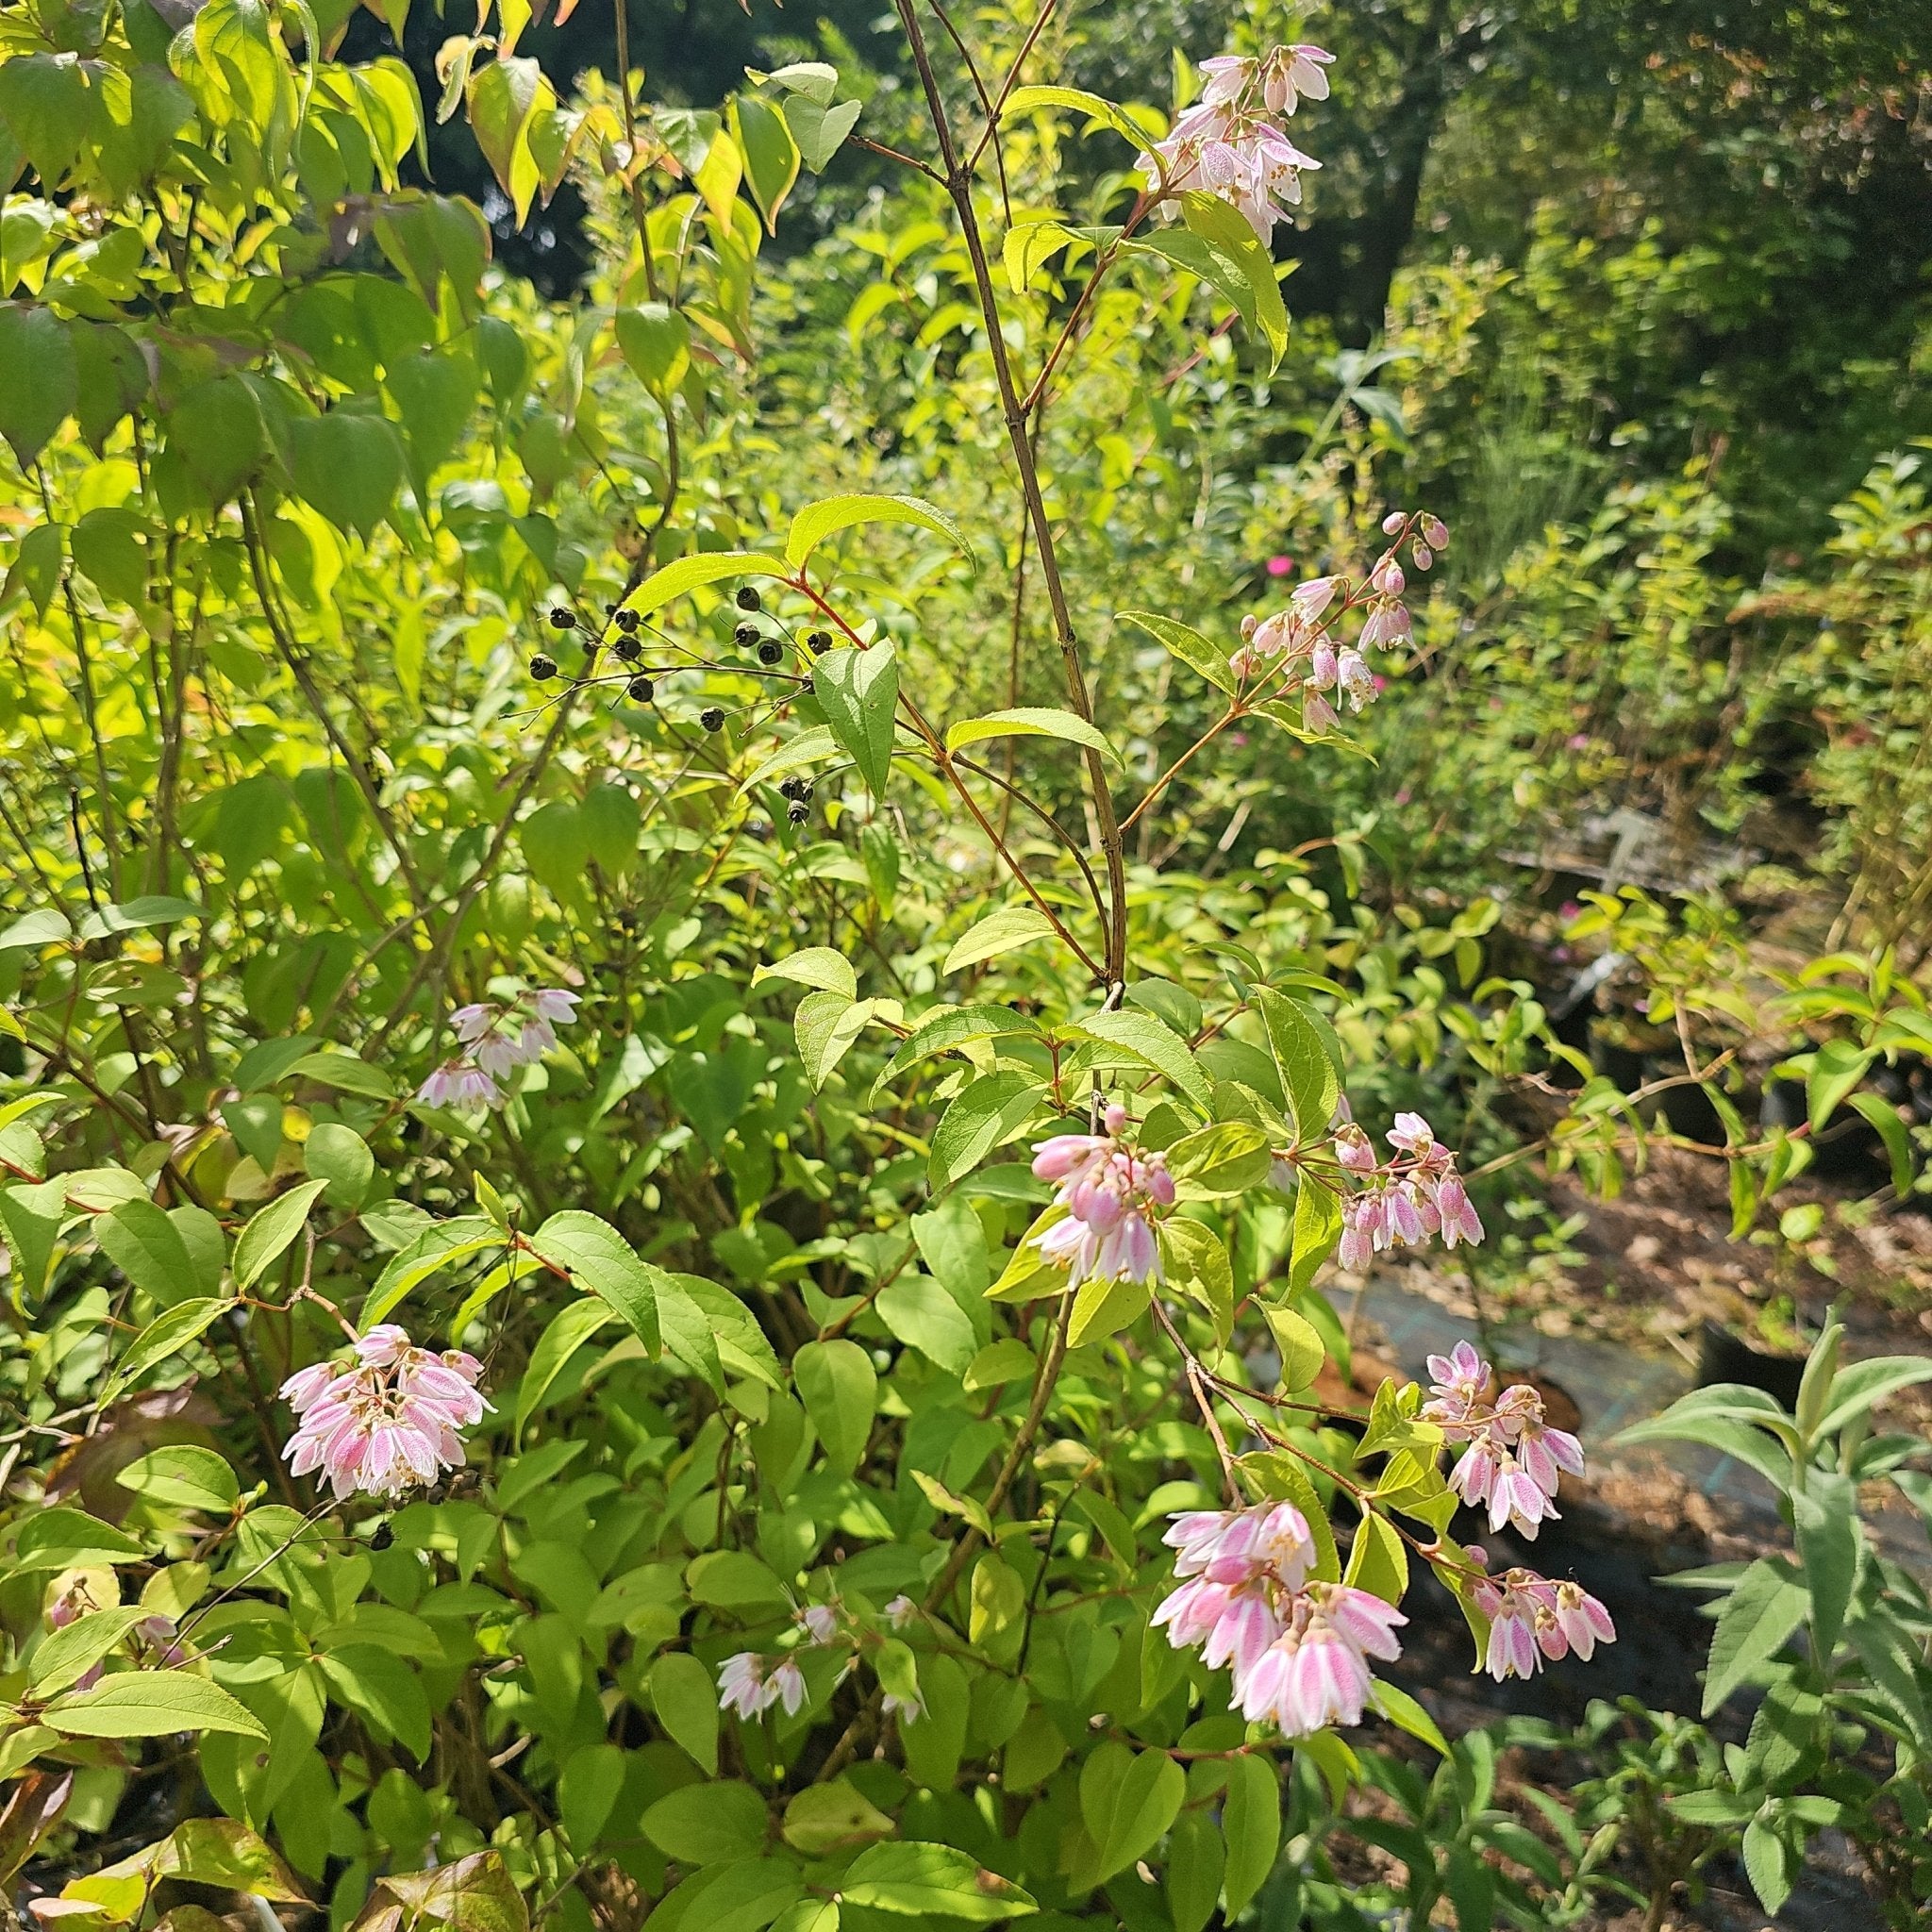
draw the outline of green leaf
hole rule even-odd
[[[1253,295],[1254,314],[1271,351],[1270,374],[1278,367],[1288,342],[1289,323],[1272,256],[1260,242],[1246,217],[1229,202],[1207,192],[1188,192],[1180,196],[1183,219],[1189,230],[1202,237],[1231,258],[1247,279]]]
[[[875,1001],[857,1001],[841,991],[821,990],[809,992],[800,1001],[794,1014],[794,1033],[801,1063],[814,1091],[819,1091],[866,1027],[877,1008]]]
[[[1131,610],[1119,613],[1117,622],[1129,624],[1154,637],[1176,658],[1192,669],[1221,691],[1232,696],[1238,691],[1239,683],[1227,652],[1197,630],[1172,618],[1150,612]]]
[[[972,548],[956,522],[931,503],[910,495],[850,494],[838,496],[807,506],[794,516],[789,530],[785,553],[786,563],[795,572],[820,544],[838,531],[863,525],[896,525],[920,526],[941,536],[973,561]]]
[[[1912,1175],[1911,1143],[1906,1124],[1896,1108],[1876,1092],[1859,1091],[1850,1095],[1849,1103],[1879,1134],[1888,1151],[1895,1191],[1901,1199],[1906,1198],[1911,1189]]]
[[[1812,1069],[1807,1080],[1808,1124],[1813,1134],[1821,1132],[1848,1094],[1862,1081],[1877,1055],[1873,1049],[1861,1049],[1845,1041],[1837,1040],[1824,1041],[1812,1058]]]
[[[876,1402],[877,1378],[871,1360],[860,1345],[843,1339],[805,1344],[793,1357],[792,1370],[799,1395],[824,1448],[827,1468],[836,1475],[850,1475],[856,1470],[869,1438]]]
[[[64,526],[49,521],[36,525],[20,538],[15,557],[0,588],[0,607],[10,607],[17,592],[29,597],[38,615],[43,617],[60,580],[64,553]],[[51,908],[41,908],[23,915],[0,932],[0,951],[70,938],[73,930],[65,917]]]
[[[1247,1122],[1223,1122],[1181,1138],[1166,1148],[1165,1158],[1182,1199],[1222,1198],[1243,1193],[1267,1178],[1273,1158],[1268,1135]]]
[[[857,974],[845,957],[830,947],[811,947],[792,954],[771,964],[758,966],[752,976],[753,987],[772,978],[786,979],[809,988],[841,993],[849,999],[858,997]]]
[[[404,451],[393,425],[381,416],[337,408],[315,419],[295,422],[290,428],[292,476],[299,493],[336,527],[370,538],[388,512],[404,479]]]
[[[814,670],[814,689],[835,741],[853,759],[874,797],[883,797],[890,775],[899,689],[899,668],[894,646],[887,641],[864,649],[847,646],[829,651],[817,660]]]
[[[617,310],[614,323],[616,339],[624,359],[646,389],[661,398],[670,396],[681,384],[689,368],[690,327],[684,317],[659,301]]]
[[[1307,1145],[1325,1138],[1342,1095],[1339,1069],[1326,1024],[1308,1006],[1271,988],[1256,988],[1254,998],[1265,1023],[1270,1043],[1295,1126],[1298,1145]]]
[[[103,1407],[157,1366],[189,1346],[221,1315],[236,1306],[231,1300],[221,1297],[196,1297],[175,1304],[141,1331],[115,1364],[114,1371],[96,1400]]]
[[[622,1235],[608,1223],[581,1209],[565,1209],[548,1218],[530,1239],[531,1249],[547,1262],[562,1269],[576,1286],[595,1294],[621,1315],[653,1357],[660,1350],[659,1322],[653,1271],[641,1260]]]
[[[67,1505],[38,1508],[23,1521],[10,1559],[11,1568],[22,1571],[110,1566],[147,1559],[145,1547],[123,1531],[80,1509]]]
[[[34,1650],[27,1663],[27,1686],[34,1699],[45,1701],[78,1679],[121,1643],[130,1630],[148,1614],[140,1605],[99,1609],[47,1636]]]
[[[1135,1755],[1111,1790],[1104,1817],[1088,1823],[1099,1852],[1099,1876],[1103,1880],[1127,1868],[1152,1851],[1172,1824],[1186,1795],[1186,1776],[1179,1764],[1163,1751],[1148,1750]]]
[[[236,1244],[232,1270],[238,1288],[245,1291],[253,1287],[296,1238],[326,1183],[317,1179],[298,1184],[255,1215],[243,1229]]]
[[[1053,85],[1030,85],[1017,88],[1006,98],[1006,112],[1014,115],[1052,107],[1067,108],[1089,116],[1090,124],[1100,124],[1117,132],[1144,153],[1153,153],[1155,139],[1122,108],[1097,94],[1080,89]]]
[[[444,1267],[504,1243],[503,1232],[488,1218],[481,1215],[458,1217],[425,1227],[392,1257],[383,1269],[360,1310],[360,1324],[364,1330],[386,1319],[413,1289]]]
[[[1280,1791],[1272,1758],[1265,1754],[1241,1755],[1230,1759],[1223,1823],[1227,1851],[1224,1893],[1228,1918],[1232,1920],[1257,1893],[1274,1867],[1280,1841]]]
[[[1029,903],[1006,907],[977,921],[951,946],[940,970],[942,975],[980,963],[1044,937],[1054,936],[1056,928],[1045,915]]]
[[[193,1296],[201,1284],[182,1235],[166,1212],[145,1198],[122,1203],[108,1213],[96,1218],[92,1227],[97,1243],[134,1286],[151,1295],[165,1307]]]
[[[694,1558],[687,1570],[686,1588],[693,1602],[708,1607],[768,1612],[788,1603],[787,1589],[767,1563],[746,1551],[727,1549],[708,1552]]]
[[[1932,1378],[1932,1357],[1914,1356],[1891,1356],[1866,1359],[1840,1369],[1833,1384],[1831,1404],[1814,1434],[1820,1440],[1843,1429],[1854,1418],[1867,1413],[1876,1403],[1905,1388]]]
[[[649,1669],[649,1692],[652,1708],[667,1735],[711,1777],[718,1771],[719,1705],[712,1675],[706,1666],[688,1652],[670,1652],[658,1657]]]
[[[732,104],[734,133],[745,162],[745,175],[769,234],[775,234],[776,216],[795,183],[800,168],[801,153],[788,125],[782,106],[752,93],[739,96]]]
[[[1815,1471],[1808,1474],[1806,1489],[1792,1496],[1796,1547],[1810,1600],[1810,1623],[1820,1661],[1830,1658],[1851,1600],[1862,1541],[1856,1483],[1847,1475]]]
[[[783,558],[764,553],[742,551],[699,553],[679,558],[651,574],[625,600],[622,608],[646,616],[694,589],[734,577],[785,578],[788,574]]]
[[[600,1298],[590,1296],[565,1305],[546,1326],[533,1350],[520,1384],[512,1431],[519,1440],[527,1419],[542,1406],[550,1391],[573,1357],[603,1325],[616,1318],[614,1310]]]
[[[233,1510],[241,1495],[237,1476],[227,1461],[214,1451],[194,1445],[180,1444],[161,1447],[135,1459],[116,1475],[117,1484],[140,1496],[160,1504],[226,1513]]]
[[[651,1804],[642,1813],[641,1830],[660,1850],[683,1864],[701,1867],[760,1855],[770,1822],[765,1801],[750,1784],[729,1779],[687,1786]]]
[[[1376,1679],[1372,1685],[1371,1702],[1387,1719],[1410,1735],[1426,1743],[1446,1758],[1451,1755],[1451,1748],[1434,1719],[1417,1699],[1398,1686]]]
[[[1364,1515],[1357,1524],[1343,1583],[1365,1591],[1392,1605],[1399,1605],[1407,1584],[1407,1565],[1404,1544],[1398,1532],[1381,1516],[1373,1512]]]
[[[1281,1359],[1281,1387],[1291,1396],[1313,1385],[1326,1358],[1325,1343],[1312,1324],[1291,1307],[1264,1303],[1260,1306]]]
[[[808,1857],[825,1857],[891,1835],[894,1829],[892,1820],[863,1797],[848,1781],[841,1777],[830,1783],[808,1786],[791,1798],[784,1814],[783,1833],[786,1842]]]
[[[1174,1932],[1202,1932],[1220,1897],[1226,1855],[1222,1833],[1204,1811],[1188,1811],[1174,1821],[1164,1863],[1163,1886]]]
[[[1041,1085],[1033,1074],[1012,1069],[974,1079],[951,1101],[933,1134],[927,1174],[935,1193],[942,1191],[974,1167],[1036,1112],[1041,1095]]]
[[[1774,1916],[1780,1912],[1791,1890],[1796,1862],[1774,1829],[1763,1818],[1755,1818],[1746,1825],[1742,1844],[1742,1857],[1747,1876],[1765,1911]]]
[[[795,97],[787,107],[788,125],[798,144],[804,165],[818,173],[824,172],[861,114],[863,105],[857,99],[826,106],[807,95]]]
[[[1097,727],[1070,711],[1049,708],[1023,708],[997,711],[955,724],[946,730],[945,744],[950,753],[979,741],[1005,737],[1043,737],[1074,742],[1098,752],[1116,764],[1122,763],[1120,755]]]
[[[39,1722],[64,1736],[116,1738],[159,1737],[183,1732],[223,1732],[266,1740],[268,1735],[258,1720],[230,1694],[208,1679],[176,1670],[142,1670],[111,1675],[89,1690],[70,1693],[50,1704],[40,1715]]]
[[[43,306],[0,303],[0,368],[8,373],[0,387],[0,430],[25,471],[30,466],[75,406],[78,391],[77,365],[69,325]],[[22,57],[17,53],[0,70],[28,64],[47,57]]]
[[[268,452],[267,432],[255,392],[236,376],[219,376],[192,387],[176,400],[166,417],[169,445],[183,460],[192,475],[202,487],[210,505],[219,506],[232,499],[261,465]]]
[[[882,1321],[898,1341],[920,1351],[948,1374],[963,1374],[975,1357],[977,1345],[973,1324],[954,1297],[931,1276],[908,1271],[884,1286],[874,1304]]]
[[[332,1207],[354,1211],[363,1201],[375,1177],[375,1158],[365,1140],[353,1129],[339,1123],[325,1122],[315,1124],[304,1145],[304,1165],[310,1177],[323,1182],[325,1197]]]
[[[423,1680],[409,1664],[391,1651],[368,1643],[330,1644],[318,1660],[337,1697],[373,1727],[379,1740],[392,1739],[401,1743],[420,1765],[427,1761],[430,1746],[430,1707]]]
[[[1776,1657],[1806,1618],[1810,1599],[1805,1587],[1781,1561],[1759,1557],[1750,1565],[1721,1609],[1711,1644],[1701,1714],[1708,1719],[1757,1670]]]
[[[840,1886],[841,1895],[855,1906],[914,1918],[957,1919],[988,1924],[1038,1910],[1032,1896],[1009,1880],[979,1866],[969,1855],[947,1844],[896,1841],[871,1845],[853,1861]]]
[[[1185,1040],[1151,1013],[1133,1010],[1115,1010],[1092,1014],[1078,1022],[1077,1032],[1124,1050],[1133,1058],[1153,1068],[1205,1109],[1211,1104],[1211,1083]]]
[[[72,531],[69,547],[76,568],[89,577],[105,595],[138,608],[146,593],[150,526],[138,513],[122,508],[98,508],[84,514]]]

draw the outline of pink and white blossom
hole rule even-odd
[[[747,1720],[757,1717],[774,1702],[777,1694],[767,1682],[763,1658],[754,1652],[741,1652],[728,1657],[720,1667],[718,1680],[721,1707]]]
[[[1159,198],[1191,191],[1210,193],[1237,208],[1264,242],[1301,198],[1301,175],[1320,169],[1321,163],[1296,147],[1272,117],[1291,115],[1301,98],[1326,98],[1325,67],[1333,58],[1317,47],[1299,45],[1276,48],[1262,58],[1220,55],[1202,63],[1204,81],[1200,101],[1176,117],[1168,136],[1139,164],[1150,192]]]
[[[1282,1633],[1236,1684],[1236,1704],[1247,1721],[1274,1723],[1288,1740],[1307,1736],[1331,1724],[1358,1725],[1373,1684],[1367,1659],[1395,1660],[1401,1651],[1393,1631],[1408,1622],[1397,1608],[1370,1593],[1336,1583],[1315,1582],[1292,1600]]]
[[[1512,1568],[1498,1577],[1478,1582],[1473,1591],[1474,1602],[1490,1623],[1484,1665],[1498,1682],[1511,1675],[1527,1679],[1541,1670],[1543,1659],[1559,1660],[1573,1652],[1588,1662],[1598,1644],[1616,1641],[1615,1627],[1606,1606],[1573,1581],[1553,1582],[1524,1568]]]
[[[435,1482],[443,1470],[462,1466],[466,1454],[459,1431],[475,1425],[491,1407],[476,1388],[483,1365],[462,1350],[432,1352],[417,1348],[399,1325],[375,1324],[354,1343],[355,1366],[315,1364],[291,1374],[279,1391],[296,1415],[297,1426],[284,1451],[293,1475],[321,1472],[340,1498],[360,1491],[394,1499],[409,1488]]]
[[[1161,1155],[1138,1153],[1119,1138],[1127,1122],[1124,1109],[1113,1106],[1104,1117],[1105,1134],[1062,1134],[1035,1144],[1035,1176],[1058,1183],[1057,1201],[1066,1214],[1039,1238],[1038,1248],[1045,1259],[1067,1266],[1070,1288],[1091,1278],[1144,1281],[1159,1277],[1159,1259],[1155,1229],[1156,1216],[1175,1203],[1174,1184]]]
[[[1449,1357],[1430,1356],[1431,1392],[1419,1414],[1439,1426],[1447,1441],[1469,1445],[1448,1474],[1450,1485],[1468,1506],[1487,1507],[1492,1530],[1508,1522],[1533,1541],[1541,1522],[1560,1516],[1553,1505],[1562,1474],[1582,1476],[1586,1466],[1577,1437],[1548,1423],[1542,1397],[1530,1384],[1512,1384],[1491,1399],[1494,1374],[1471,1344],[1463,1341]]]
[[[556,1025],[574,1020],[580,996],[565,989],[550,988],[525,991],[505,1005],[478,1001],[458,1008],[450,1018],[461,1050],[432,1072],[418,1091],[418,1099],[429,1106],[500,1106],[508,1077],[524,1066],[533,1064],[557,1044]]]

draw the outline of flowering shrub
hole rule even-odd
[[[1474,1666],[1519,1677],[1614,1639],[1606,1610],[1568,1579],[1489,1567],[1480,1529],[1536,1534],[1579,1447],[1469,1349],[1360,1398],[1324,1375],[1349,1352],[1324,1271],[1433,1241],[1465,1259],[1486,1226],[1452,1148],[1380,1084],[1448,1028],[1419,968],[1399,999],[1325,950],[1311,885],[1259,909],[1246,890],[1165,874],[1147,842],[1182,774],[1242,735],[1290,759],[1355,756],[1341,726],[1407,658],[1411,586],[1452,541],[1428,510],[1390,510],[1378,544],[1217,633],[1152,608],[1119,613],[1208,720],[1171,759],[1097,681],[1070,602],[1058,491],[1036,438],[1079,368],[1142,310],[1258,377],[1279,367],[1288,323],[1267,239],[1310,167],[1276,120],[1327,95],[1329,56],[1305,45],[1208,63],[1202,101],[1167,125],[1030,75],[1036,32],[992,85],[900,8],[930,135],[896,162],[951,203],[960,333],[1008,445],[1015,632],[1043,596],[1058,684],[985,709],[922,624],[928,597],[991,568],[945,509],[898,491],[790,501],[777,464],[712,432],[754,392],[761,253],[804,170],[824,170],[866,112],[820,62],[757,75],[719,112],[651,108],[629,74],[562,101],[505,7],[444,46],[442,119],[464,112],[518,222],[571,175],[617,240],[592,300],[558,316],[492,277],[480,211],[405,181],[425,117],[400,63],[340,61],[341,14],[208,0],[185,23],[49,1],[0,42],[10,237],[0,426],[10,448],[7,830],[22,856],[0,941],[0,1213],[10,1318],[0,1769],[16,1783],[0,1842],[41,1920],[196,1932],[192,1885],[361,1924],[843,1928],[1025,1917],[1198,1928],[1249,1909],[1277,1864],[1289,1785],[1358,1786],[1371,1721],[1447,1751],[1429,1711],[1392,1677],[1428,1572],[1467,1621]],[[1500,1076],[1561,1058],[1528,992],[1501,983],[1457,1016],[1471,1063]],[[1136,152],[1084,224],[1047,159],[1074,124]],[[1428,936],[1475,983],[1483,912]],[[1008,144],[1038,175],[1033,213],[996,194]],[[1607,1162],[1617,1136],[1600,1088],[1572,1124]]]

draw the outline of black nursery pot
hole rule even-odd
[[[1805,1366],[1803,1358],[1767,1353],[1757,1349],[1720,1324],[1707,1320],[1702,1324],[1698,1382],[1700,1388],[1721,1383],[1740,1383],[1766,1391],[1789,1409],[1794,1409]]]

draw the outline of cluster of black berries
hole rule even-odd
[[[780,794],[791,801],[788,812],[789,822],[794,825],[804,824],[809,815],[809,806],[813,793],[813,786],[806,778],[794,776],[782,781],[778,788]]]
[[[783,647],[777,641],[766,636],[757,625],[743,621],[734,627],[734,641],[741,648],[755,651],[759,662],[766,667],[777,666],[783,656]],[[740,588],[735,596],[736,605],[742,611],[755,614],[761,610],[761,598],[756,588],[748,585]]]

